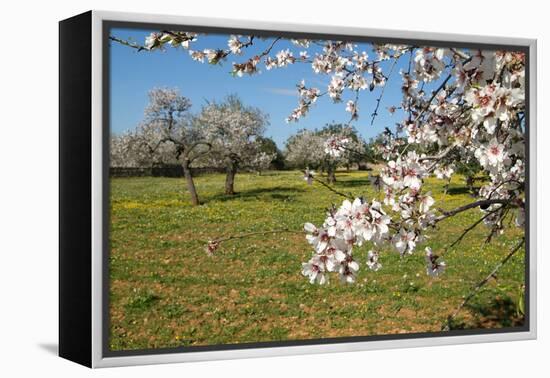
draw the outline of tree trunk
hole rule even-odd
[[[367,171],[368,169],[368,163],[366,162],[359,162],[358,165],[358,170],[363,171]]]
[[[336,181],[335,171],[335,167],[330,167],[327,169],[327,173],[328,175],[327,180],[329,184],[334,184]]]
[[[470,194],[474,194],[474,181],[475,181],[473,176],[468,175],[466,178],[466,182],[467,188],[470,193]]]
[[[187,188],[190,194],[192,206],[196,206],[200,204],[197,192],[195,187],[194,182],[189,165],[189,161],[184,161],[182,165],[185,179],[186,180]]]
[[[235,176],[237,172],[237,167],[235,163],[230,163],[226,168],[225,194],[228,195],[233,195],[235,194],[234,189],[234,184]]]

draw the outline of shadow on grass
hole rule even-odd
[[[464,309],[468,309],[473,316],[472,320],[466,322],[463,320],[456,320],[450,325],[450,329],[475,329],[484,328],[482,329],[498,328],[519,327],[524,325],[524,316],[518,313],[516,303],[509,297],[499,297],[494,299],[489,303],[484,304],[476,303],[468,304]]]
[[[368,178],[355,178],[357,179],[346,180],[337,181],[336,183],[336,187],[344,187],[348,188],[352,187],[369,186],[370,182]],[[338,176],[337,179],[338,180]]]
[[[244,200],[253,199],[276,200],[283,201],[293,200],[296,194],[304,192],[304,190],[296,187],[290,187],[274,186],[276,187],[263,188],[259,188],[242,192],[238,192],[233,195],[219,194],[209,197],[208,201],[226,201],[246,199]]]
[[[478,192],[480,188],[478,187],[474,187],[472,192],[468,187],[464,186],[454,186],[448,188],[447,193],[449,195],[462,195],[466,194],[473,195]]]

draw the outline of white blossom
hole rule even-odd
[[[427,47],[417,50],[414,60],[415,62],[415,71],[418,78],[426,82],[429,82],[438,79],[445,66],[443,61],[444,49],[440,48],[432,48]]]
[[[320,256],[313,256],[309,262],[302,264],[302,274],[308,278],[311,284],[317,283],[322,285],[328,282],[325,272],[326,267],[322,261]]]
[[[349,100],[346,105],[346,111],[351,113],[351,118],[353,119],[357,119],[358,117],[358,110],[356,102],[352,100]]]
[[[243,45],[241,41],[239,40],[238,36],[232,35],[231,35],[228,41],[228,46],[230,50],[233,54],[240,54],[242,53],[241,49]]]
[[[325,153],[331,156],[335,157],[339,157],[345,152],[346,148],[350,141],[347,137],[332,136],[328,138],[325,142]]]
[[[504,144],[500,143],[496,138],[492,138],[488,145],[482,145],[475,151],[475,155],[478,160],[482,166],[486,168],[497,167],[508,161],[507,160],[507,152],[505,148]]]
[[[371,250],[368,253],[367,260],[367,264],[368,268],[374,271],[378,271],[382,266],[379,262],[379,256],[378,252]]]
[[[426,263],[426,270],[428,275],[433,276],[438,276],[444,271],[446,267],[446,263],[443,261],[439,261],[439,256],[435,255],[430,247],[425,248],[426,253],[425,257]]]
[[[276,56],[277,60],[277,65],[280,67],[284,67],[290,64],[294,63],[295,59],[293,56],[292,52],[288,49],[284,50],[282,50],[278,52]]]
[[[401,228],[399,232],[395,234],[392,240],[393,244],[396,249],[401,255],[414,253],[413,252],[416,247],[416,239],[417,239],[416,235],[413,231],[409,231],[403,228]]]

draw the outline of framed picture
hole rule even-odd
[[[87,366],[98,367],[528,339],[536,338],[536,100],[536,40],[215,19],[91,11],[60,22],[60,356]]]

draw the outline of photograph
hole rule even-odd
[[[107,296],[104,311],[105,348],[109,353],[210,350],[218,348],[261,347],[528,331],[528,301],[529,137],[529,49],[523,46],[416,40],[359,36],[106,21],[103,34],[103,102],[107,182],[107,258],[103,273]]]

